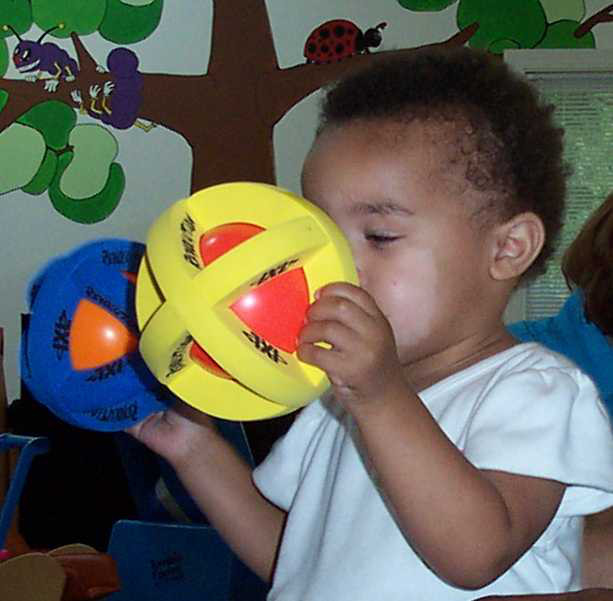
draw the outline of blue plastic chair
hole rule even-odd
[[[108,601],[251,601],[265,598],[267,587],[241,564],[215,530],[211,526],[161,523],[121,520],[113,527],[108,552],[116,562],[122,590],[109,596]]]
[[[23,489],[24,484],[33,459],[38,455],[48,452],[49,448],[49,440],[44,437],[35,437],[19,436],[5,433],[0,435],[0,452],[15,448],[21,449],[15,471],[11,479],[7,494],[0,512],[0,549],[4,548],[8,532]]]
[[[122,590],[108,597],[108,601],[264,601],[269,586],[264,583],[239,560],[199,510],[167,463],[126,434],[117,434],[115,438],[141,520],[120,520],[113,526],[107,551],[116,562]],[[218,419],[219,431],[252,466],[253,460],[242,424]],[[159,494],[160,483],[171,503],[161,501]]]

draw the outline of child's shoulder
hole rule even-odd
[[[565,374],[574,379],[582,379],[584,375],[580,368],[569,358],[536,342],[523,342],[515,345],[474,365],[475,376],[482,372],[499,372],[501,375],[529,371],[547,371],[553,374],[557,372]]]
[[[566,356],[548,348],[537,342],[527,342],[518,344],[492,358],[492,365],[489,375],[503,387],[523,385],[535,393],[539,393],[546,397],[565,397],[573,405],[579,398],[590,402],[598,400],[598,393],[592,380],[579,366]]]
[[[613,439],[610,422],[592,380],[567,358],[536,343],[522,343],[514,346],[477,364],[483,371],[472,379],[468,378],[454,390],[442,391],[432,403],[441,426],[462,451],[469,461],[481,469],[489,469],[556,480],[560,482],[613,491]],[[565,510],[577,515],[580,510],[573,496],[573,503],[567,503]],[[588,506],[590,511],[599,511],[594,499]]]
[[[439,382],[422,394],[426,404],[437,406],[456,402],[461,397],[465,406],[471,405],[475,408],[503,403],[516,408],[524,399],[529,403],[534,411],[540,411],[539,404],[559,409],[561,404],[567,405],[569,410],[576,402],[592,404],[597,402],[598,394],[592,381],[579,367],[566,357],[535,342],[517,344],[485,359]],[[552,399],[558,401],[552,405]]]

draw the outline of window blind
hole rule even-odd
[[[556,314],[568,295],[568,290],[560,270],[563,252],[570,244],[591,212],[602,203],[607,195],[613,188],[613,65],[611,73],[593,74],[572,73],[530,74],[530,78],[537,87],[545,100],[556,105],[555,120],[565,131],[565,158],[572,167],[573,173],[569,181],[567,208],[561,234],[555,255],[549,260],[546,273],[527,286],[525,301],[526,319],[538,319]]]

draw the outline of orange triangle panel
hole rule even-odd
[[[116,360],[128,353],[135,351],[138,343],[135,335],[119,320],[98,305],[88,300],[84,299],[79,302],[74,315],[69,338],[70,357],[73,368],[77,370],[93,369]]]

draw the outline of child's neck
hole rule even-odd
[[[417,392],[424,390],[442,380],[475,364],[489,357],[497,354],[517,344],[517,340],[511,336],[503,325],[499,330],[492,334],[477,340],[466,340],[437,354],[411,364],[405,368],[405,373],[412,388]]]

